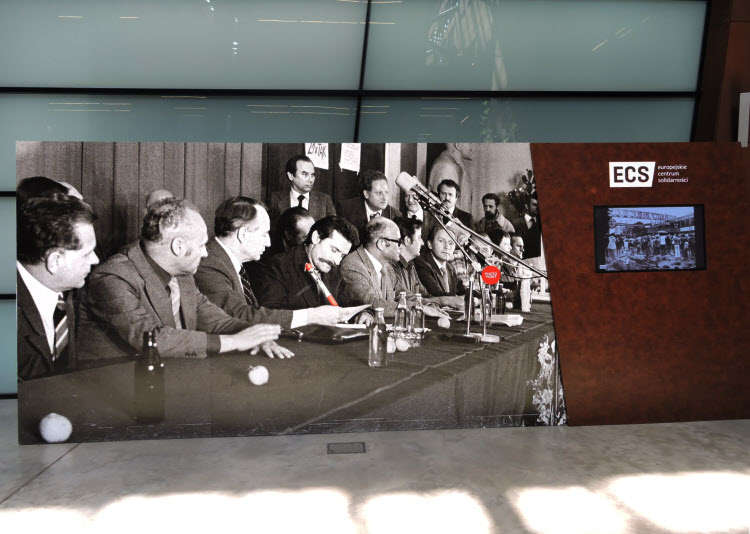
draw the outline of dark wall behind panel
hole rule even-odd
[[[580,145],[558,144],[532,145],[532,157],[536,174],[557,338],[570,425],[641,423],[750,417],[750,339],[748,335],[750,279],[747,275],[750,228],[747,223],[750,206],[747,153],[736,144],[620,144]],[[594,273],[593,205],[644,205],[705,204],[706,271],[615,273]],[[687,165],[688,183],[656,183],[650,188],[609,188],[608,165],[609,161],[656,161],[656,165]]]

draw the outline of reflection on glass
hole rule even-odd
[[[690,141],[694,102],[692,98],[429,98],[365,98],[363,102],[359,134],[361,142],[442,142],[446,141],[485,142],[685,142]]]
[[[14,53],[0,56],[0,85],[14,87],[208,88],[229,89],[353,89],[358,87],[367,2],[334,2],[330,0],[254,0],[187,1],[181,0],[115,0],[104,2],[58,2],[31,0],[3,0],[0,4],[0,46]]]
[[[583,0],[544,1],[540,0],[433,0],[394,5],[373,3],[371,15],[374,20],[393,19],[396,25],[373,25],[369,31],[365,83],[365,89],[522,90],[615,90],[692,91],[696,89],[706,7],[706,1],[638,0],[617,0],[594,2]]]
[[[16,205],[15,198],[11,197],[0,198],[0,227],[6,230],[0,234],[0,248],[3,252],[0,262],[0,294],[15,294],[16,290],[16,281],[15,266],[16,248],[15,227]],[[13,185],[12,189],[16,189]],[[16,174],[14,173],[11,178]]]
[[[65,95],[7,95],[0,95],[0,190],[15,190],[15,142],[23,140],[76,141],[269,142],[302,142],[309,139],[332,142],[348,142],[352,140],[355,124],[356,98],[227,97],[199,96]]]

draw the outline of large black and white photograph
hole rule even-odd
[[[684,206],[595,206],[594,211],[596,250],[596,272],[679,270],[705,269],[704,214],[702,205],[688,205]]]
[[[291,434],[565,424],[566,416],[558,363],[536,183],[529,144],[163,143],[17,142],[17,231],[19,438],[20,443]]]

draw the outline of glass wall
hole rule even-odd
[[[690,141],[707,5],[706,0],[283,0],[159,0],[6,0],[0,3],[0,46],[7,52],[0,57],[0,194],[0,216],[8,229],[14,227],[14,200],[17,141],[387,142],[660,142]],[[7,253],[7,265],[0,267],[2,325],[9,340],[15,331],[12,302],[15,296],[13,256]],[[15,393],[15,343],[6,343],[0,351],[0,393]],[[14,231],[4,237],[6,250],[14,250]]]

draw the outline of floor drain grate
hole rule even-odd
[[[327,454],[343,454],[366,453],[366,448],[364,442],[348,442],[346,443],[331,443],[327,444]]]

